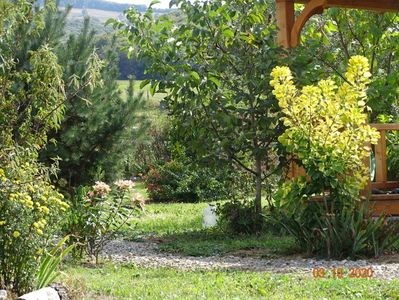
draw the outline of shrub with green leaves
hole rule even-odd
[[[137,196],[134,192],[134,183],[129,180],[119,180],[114,183],[112,188],[107,184],[103,182],[97,182],[93,187],[79,187],[74,196],[70,200],[71,207],[67,216],[63,229],[64,233],[71,236],[70,243],[76,244],[73,253],[76,258],[81,258],[84,253],[94,258],[98,264],[99,255],[105,246],[115,235],[120,228],[125,225],[132,215],[139,212],[143,204],[138,202]]]
[[[254,205],[250,201],[246,201],[232,200],[217,206],[216,212],[218,216],[218,224],[221,228],[227,232],[242,234],[250,234],[260,232],[263,228],[264,220],[262,216],[254,215]]]
[[[260,215],[262,211],[262,185],[270,185],[269,178],[278,171],[276,141],[282,130],[277,102],[271,93],[269,74],[276,63],[285,60],[284,51],[275,43],[276,29],[272,2],[248,0],[238,1],[224,0],[202,1],[179,0],[170,2],[172,6],[178,7],[182,17],[179,26],[167,14],[157,18],[151,5],[145,13],[141,13],[134,9],[127,10],[126,21],[111,21],[127,42],[129,55],[133,55],[146,62],[146,72],[153,75],[152,79],[143,81],[143,85],[151,83],[151,91],[165,93],[164,101],[166,108],[171,116],[173,130],[180,143],[200,158],[206,157],[211,160],[224,161],[227,166],[232,164],[250,175],[253,182],[255,214]]]
[[[47,249],[53,247],[49,241],[54,240],[54,232],[57,228],[58,222],[68,207],[63,198],[51,184],[50,176],[55,174],[56,166],[46,167],[37,162],[39,153],[45,147],[48,139],[47,131],[59,128],[67,98],[64,92],[64,83],[62,79],[62,69],[58,63],[58,58],[47,44],[53,41],[39,38],[45,27],[45,15],[56,10],[54,1],[46,1],[45,5],[36,8],[33,1],[17,0],[15,1],[0,1],[0,129],[1,133],[0,138],[0,289],[4,288],[19,294],[30,291],[36,284],[39,266]],[[97,77],[97,66],[98,60],[94,59],[87,71],[87,84],[91,86]]]
[[[309,252],[325,255],[329,257],[354,256],[379,248],[372,254],[380,254],[389,236],[376,243],[374,235],[384,236],[383,219],[373,220],[370,215],[359,203],[359,194],[370,176],[369,169],[364,163],[371,150],[370,144],[377,144],[379,133],[367,124],[366,90],[370,75],[368,61],[364,57],[355,56],[350,59],[344,82],[339,86],[331,79],[319,81],[316,86],[305,86],[299,93],[293,83],[291,72],[287,67],[276,67],[273,71],[271,84],[274,88],[274,93],[284,114],[282,119],[287,129],[278,139],[300,166],[304,167],[307,175],[296,178],[282,185],[276,198],[280,221],[297,239],[300,245]],[[320,201],[314,201],[315,195]]]
[[[215,168],[204,166],[196,162],[186,154],[184,147],[178,144],[172,149],[171,160],[150,167],[149,171],[145,177],[145,183],[150,199],[157,202],[194,202],[225,199],[233,192],[233,179],[230,170],[225,166],[218,170]]]
[[[8,153],[8,157],[0,156],[1,165],[0,174],[0,286],[17,292],[24,292],[29,290],[34,283],[32,279],[38,267],[43,251],[52,244],[49,241],[62,213],[68,208],[68,204],[63,201],[63,196],[57,192],[50,183],[46,169],[36,163],[36,157],[29,150],[16,148]]]

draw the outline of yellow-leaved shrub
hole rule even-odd
[[[354,56],[349,60],[349,64],[343,83],[336,83],[333,79],[321,80],[316,85],[306,86],[299,90],[294,86],[292,72],[286,67],[276,67],[272,72],[272,80],[273,92],[278,100],[283,114],[282,119],[286,128],[285,132],[279,137],[279,141],[287,150],[290,156],[296,158],[296,162],[304,168],[307,174],[283,183],[275,196],[276,204],[273,218],[295,237],[301,248],[309,253],[338,258],[354,257],[366,254],[378,255],[398,240],[397,226],[385,222],[384,215],[375,220],[370,216],[366,201],[361,203],[359,194],[371,174],[365,162],[371,152],[371,145],[377,143],[379,136],[378,131],[368,125],[366,89],[370,79],[368,60],[360,56]],[[316,195],[321,196],[322,201],[313,201]]]
[[[276,67],[273,71],[271,84],[274,88],[273,93],[278,100],[284,116],[282,117],[286,130],[279,138],[280,143],[285,146],[288,152],[298,159],[314,183],[310,183],[312,193],[321,193],[327,190],[332,193],[349,189],[352,195],[356,197],[360,190],[365,184],[370,175],[365,162],[371,151],[370,145],[377,143],[379,136],[378,131],[370,126],[367,121],[366,91],[370,78],[368,62],[366,58],[359,56],[355,56],[350,59],[348,69],[345,75],[345,80],[342,84],[338,84],[331,79],[321,80],[315,85],[305,86],[299,91],[294,85],[291,71],[286,67]],[[348,186],[343,188],[343,184]]]

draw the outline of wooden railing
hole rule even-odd
[[[377,145],[373,146],[375,159],[375,181],[370,180],[365,188],[360,194],[370,199],[370,209],[375,216],[382,214],[395,216],[399,216],[399,194],[388,191],[399,187],[399,181],[389,181],[387,174],[387,144],[386,135],[387,131],[399,131],[399,124],[369,124],[380,132],[380,137]],[[288,178],[294,178],[298,176],[307,175],[304,169],[295,164],[295,162],[291,162],[288,174]],[[372,189],[385,190],[383,193],[374,194]],[[321,200],[321,196],[315,196],[311,199],[317,202]],[[364,163],[369,166],[370,162],[369,156]]]
[[[399,187],[399,181],[389,181],[387,174],[387,142],[386,135],[387,131],[399,131],[399,124],[369,124],[380,132],[380,138],[378,142],[374,147],[375,163],[375,180],[368,185],[371,204],[371,210],[375,216],[382,214],[395,216],[399,216],[399,194],[393,193],[386,190],[391,190]],[[380,194],[372,193],[372,189],[384,190],[387,193]]]
[[[388,189],[399,188],[399,181],[388,181],[387,174],[387,154],[386,131],[399,131],[399,124],[369,124],[373,127],[377,129],[380,133],[380,138],[378,142],[374,147],[375,163],[375,181],[371,182],[371,188],[380,189]]]

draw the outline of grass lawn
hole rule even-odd
[[[166,94],[158,93],[154,94],[156,95],[151,95],[150,90],[150,84],[142,88],[144,89],[140,89],[141,80],[135,80],[134,89],[137,94],[140,90],[141,91],[143,92],[143,96],[149,108],[159,108],[159,102],[163,99]],[[119,88],[123,95],[126,97],[126,91],[130,82],[127,80],[118,80]]]
[[[203,230],[190,233],[176,234],[166,236],[164,242],[159,247],[162,251],[178,253],[183,255],[194,256],[209,256],[230,253],[234,253],[244,255],[255,255],[270,258],[280,255],[285,255],[298,252],[297,251],[294,241],[291,237],[285,236],[280,237],[269,234],[235,236],[226,234],[218,230]]]
[[[127,239],[137,241],[143,241],[149,238],[161,241],[159,246],[162,251],[178,253],[183,255],[198,256],[208,256],[244,250],[259,250],[260,254],[269,257],[278,254],[288,254],[295,251],[295,246],[294,241],[291,237],[283,236],[274,236],[270,234],[233,236],[225,233],[217,229],[202,229],[202,217],[203,211],[207,205],[206,203],[170,203],[166,204],[158,203],[147,204],[145,213],[137,217],[132,220],[130,229],[124,228],[122,234]]]
[[[157,236],[157,237],[171,234],[194,231],[202,229],[202,213],[207,204],[203,203],[171,203],[167,204],[159,203],[151,203],[146,205],[145,212],[131,221],[134,226],[134,230],[131,233],[133,239],[137,236]]]
[[[399,299],[399,282],[374,279],[353,279],[349,278],[339,279],[330,278],[324,279],[314,279],[311,274],[283,274],[260,272],[215,270],[211,271],[198,270],[194,271],[186,271],[163,267],[140,267],[130,263],[116,263],[106,262],[98,267],[68,264],[63,268],[62,282],[67,285],[74,299],[240,299]],[[126,227],[122,233],[125,238],[138,241],[153,239],[161,241],[160,246],[162,251],[175,252],[185,255],[203,256],[235,252],[247,255],[253,253],[268,258],[295,251],[295,244],[291,237],[266,234],[255,236],[229,236],[217,230],[202,229],[202,213],[207,203],[172,203],[166,204],[148,203],[145,213],[133,219],[131,228]],[[135,186],[139,192],[145,195],[144,186],[139,183]]]
[[[134,86],[134,91],[137,96],[141,91],[142,93],[143,107],[136,112],[140,116],[144,116],[153,126],[158,127],[163,127],[166,120],[166,112],[160,109],[160,103],[167,94],[158,93],[152,96],[149,90],[149,85],[148,85],[142,89],[140,89],[141,80],[136,80]],[[128,87],[129,81],[127,80],[118,80],[119,88],[122,94],[122,98],[126,100],[126,92]]]
[[[169,268],[147,268],[137,267],[131,264],[114,264],[108,263],[99,268],[85,268],[77,266],[70,266],[65,270],[67,274],[63,276],[63,281],[72,289],[77,299],[399,299],[399,282],[395,281],[391,282],[373,279],[314,279],[308,276],[292,275],[283,275],[266,273],[235,271],[181,271]]]

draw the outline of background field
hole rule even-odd
[[[108,19],[113,18],[123,17],[123,14],[119,12],[109,11],[94,9],[86,9],[87,15],[88,16],[92,18],[96,18],[100,21],[105,23]],[[80,8],[72,8],[71,12],[70,13],[70,18],[82,18],[82,20],[85,16],[83,13],[84,10]]]

